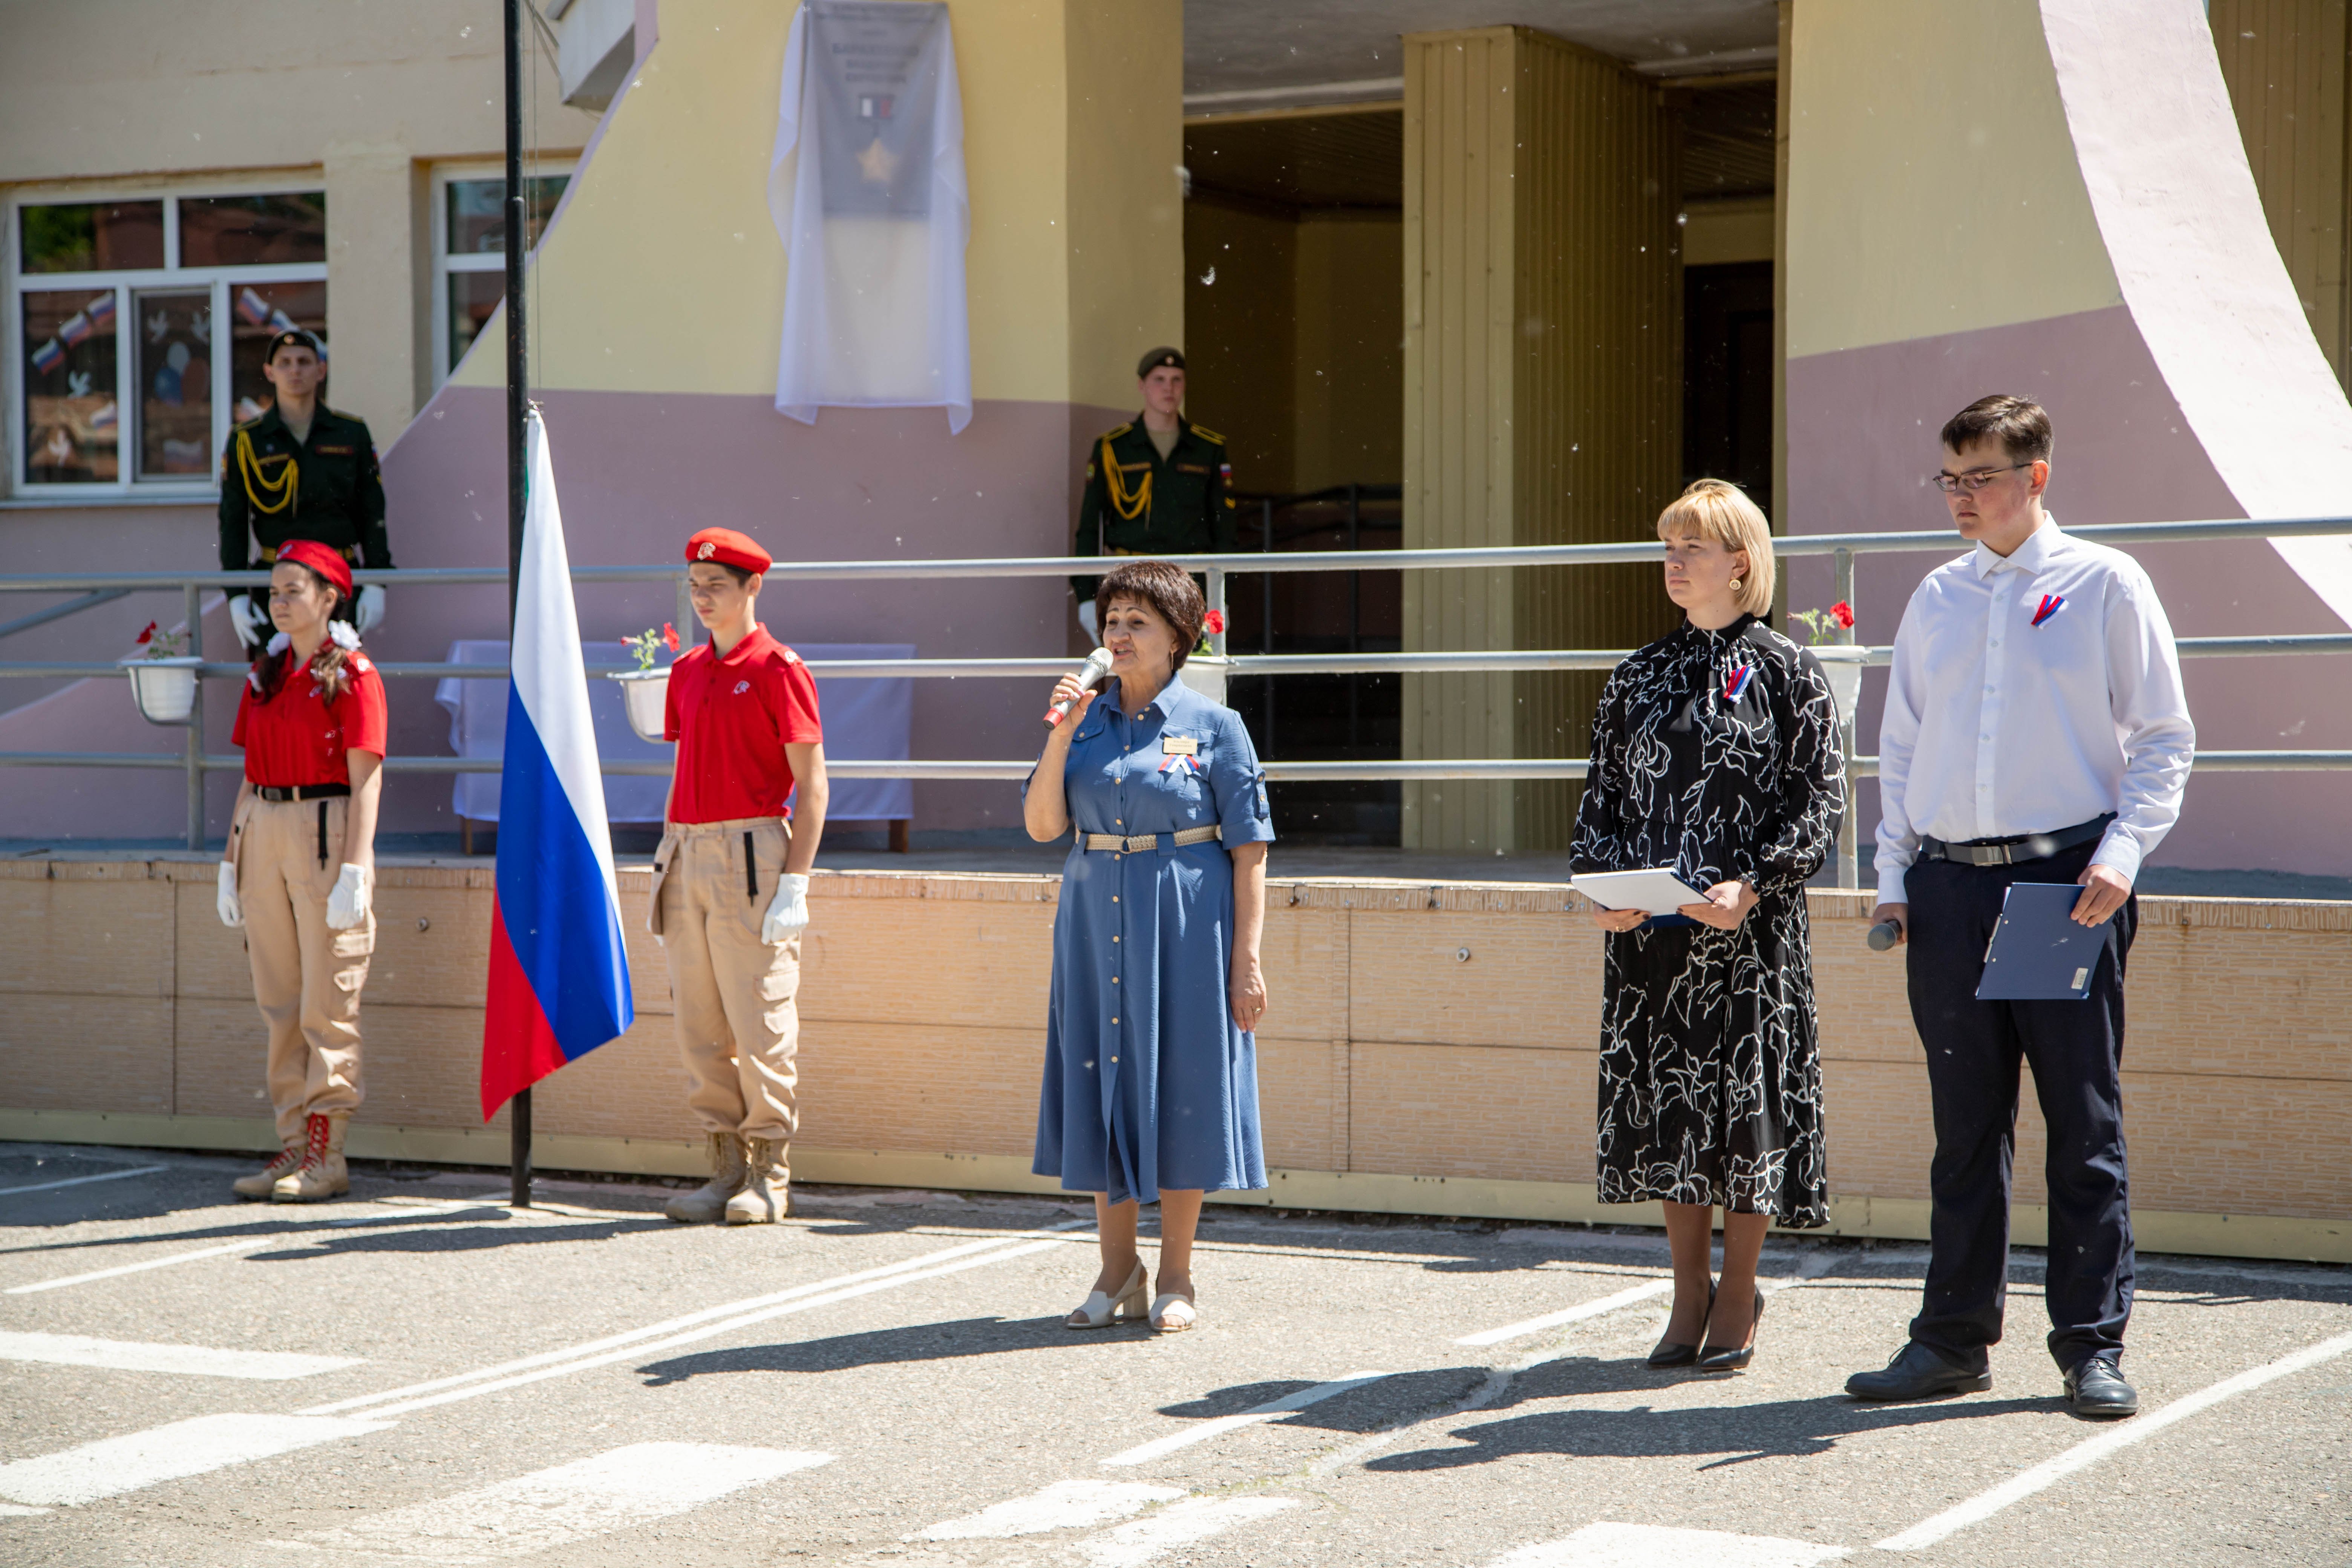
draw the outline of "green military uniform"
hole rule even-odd
[[[1236,547],[1234,504],[1228,492],[1232,477],[1223,437],[1180,416],[1177,441],[1164,460],[1139,417],[1099,437],[1091,451],[1074,554],[1163,555],[1230,552]],[[1072,577],[1071,582],[1080,602],[1095,597],[1097,577]]]
[[[219,512],[221,569],[236,572],[274,562],[279,545],[296,539],[311,540],[340,551],[354,564],[378,570],[392,568],[385,527],[385,503],[375,447],[365,422],[320,405],[317,405],[307,439],[298,442],[275,407],[234,428],[223,453]]]

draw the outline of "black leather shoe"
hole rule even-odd
[[[1700,1350],[1697,1344],[1680,1343],[1663,1337],[1647,1358],[1646,1363],[1651,1369],[1666,1370],[1690,1365],[1698,1359]],[[1710,1316],[1716,1297],[1716,1282],[1711,1279],[1708,1294],[1708,1312]]]
[[[2137,1392],[2120,1376],[2116,1358],[2113,1352],[2092,1355],[2064,1375],[2064,1398],[2069,1408],[2078,1416],[2089,1419],[2116,1419],[2136,1415],[2138,1406]]]
[[[1696,1370],[1706,1373],[1741,1371],[1752,1362],[1765,1303],[1759,1289],[1755,1294],[1753,1315],[1747,1344],[1739,1346],[1720,1346],[1710,1344],[1702,1347],[1696,1363]]]
[[[1931,1348],[1913,1341],[1894,1357],[1883,1371],[1854,1373],[1845,1384],[1846,1393],[1858,1399],[1886,1401],[1916,1400],[1948,1394],[1988,1391],[1992,1385],[1989,1369],[1969,1367],[1949,1360]]]

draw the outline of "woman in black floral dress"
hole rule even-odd
[[[1600,699],[1573,852],[1577,873],[1668,867],[1708,900],[1666,918],[1595,909],[1606,945],[1598,1128],[1599,1198],[1609,1203],[1662,1199],[1675,1269],[1675,1311],[1651,1364],[1733,1371],[1749,1361],[1762,1301],[1754,1279],[1767,1226],[1819,1226],[1828,1219],[1822,1104],[1804,885],[1832,850],[1840,817],[1843,773],[1833,697],[1814,657],[1757,619],[1771,604],[1774,569],[1766,519],[1735,486],[1702,479],[1660,516],[1668,595],[1687,613],[1686,625],[1618,665]],[[1708,1275],[1714,1206],[1725,1209],[1722,1289]]]

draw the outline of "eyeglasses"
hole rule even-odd
[[[2001,468],[1970,470],[1958,476],[1941,471],[1929,477],[1929,481],[1946,493],[1956,493],[1964,489],[1971,493],[1979,492],[2003,473],[2033,467],[2033,461]]]

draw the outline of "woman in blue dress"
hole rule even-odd
[[[1202,595],[1189,574],[1163,561],[1122,563],[1101,581],[1097,598],[1113,678],[1097,695],[1065,676],[1053,700],[1070,700],[1024,790],[1024,826],[1040,843],[1074,832],[1056,913],[1048,1034],[1034,1171],[1095,1196],[1102,1264],[1091,1293],[1066,1322],[1078,1330],[1146,1315],[1156,1331],[1187,1330],[1198,1320],[1190,1255],[1205,1192],[1265,1186],[1253,1034],[1267,1005],[1260,962],[1265,846],[1274,837],[1261,769],[1241,718],[1177,678],[1206,617]],[[1139,1204],[1160,1205],[1160,1274],[1150,1305],[1137,1241]]]

